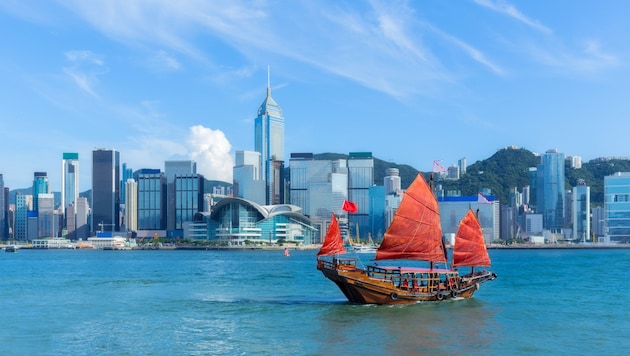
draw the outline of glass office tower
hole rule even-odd
[[[167,225],[166,216],[166,191],[167,181],[164,173],[146,173],[137,175],[138,202],[137,209],[138,207],[137,222],[138,230],[165,230]]]
[[[541,156],[541,163],[537,168],[537,191],[536,212],[543,215],[543,228],[555,233],[561,232],[565,222],[564,193],[565,195],[565,159],[564,154],[552,149]]]
[[[284,203],[284,185],[282,181],[282,174],[284,155],[284,120],[281,108],[272,97],[270,85],[268,80],[267,95],[258,110],[258,115],[255,120],[255,150],[261,154],[261,173],[266,185],[266,203],[267,205]]]
[[[92,232],[103,231],[120,231],[120,156],[118,151],[106,149],[97,149],[93,151],[92,174]]]
[[[374,161],[371,152],[350,152],[347,162],[348,174],[348,200],[357,204],[359,210],[355,213],[348,213],[348,221],[351,235],[354,237],[360,234],[360,238],[367,238],[366,233],[371,230],[370,225],[369,214],[371,210],[370,202],[370,193],[369,188],[374,185]]]
[[[175,199],[175,229],[182,230],[184,222],[192,222],[195,214],[204,210],[203,209],[204,179],[203,175],[195,174],[187,174],[183,175],[175,175],[174,179]]]
[[[630,172],[619,172],[613,175],[604,177],[604,233],[605,237],[609,242],[630,243]]]
[[[37,199],[39,194],[45,194],[49,193],[49,183],[48,178],[46,172],[34,172],[33,191],[33,211],[38,211],[38,201]]]

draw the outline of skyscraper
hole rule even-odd
[[[164,162],[164,171],[167,183],[167,189],[166,193],[167,197],[167,209],[166,213],[167,219],[167,229],[171,230],[176,229],[176,207],[175,209],[176,201],[176,187],[174,184],[176,176],[182,176],[194,175],[197,173],[196,166],[196,162],[193,160],[172,160]]]
[[[612,175],[604,177],[604,242],[630,243],[630,172],[618,172]]]
[[[38,211],[38,194],[49,194],[49,184],[47,174],[46,172],[34,172],[33,191],[33,211]]]
[[[358,205],[359,209],[356,213],[348,213],[348,220],[351,231],[353,229],[365,232],[370,230],[369,212],[371,211],[369,190],[374,184],[374,161],[371,152],[350,152],[347,163],[348,171],[348,199]],[[351,234],[357,235],[356,231]]]
[[[175,229],[182,230],[185,222],[192,222],[196,213],[203,211],[204,181],[203,175],[197,174],[175,174],[173,186],[175,191]]]
[[[260,175],[261,161],[261,156],[259,152],[238,150],[235,154],[235,165],[233,168],[233,179],[234,195],[254,202],[261,205],[266,205],[265,182]]]
[[[101,231],[119,231],[120,227],[120,222],[119,218],[120,212],[120,156],[118,151],[106,149],[96,149],[93,151],[92,174],[92,232]]]
[[[5,240],[8,238],[5,228],[8,232],[7,223],[7,219],[6,215],[7,209],[7,201],[5,201],[4,186],[3,176],[4,175],[0,174],[0,240]]]
[[[28,213],[32,206],[32,195],[25,195],[18,192],[16,195],[15,222],[14,239],[21,241],[27,241],[27,229]]]
[[[573,239],[583,241],[591,241],[590,234],[591,234],[590,221],[590,187],[586,185],[585,180],[579,179],[577,183],[577,186],[573,187],[573,199],[572,203],[573,207],[572,211],[573,231]]]
[[[261,173],[266,185],[266,203],[267,205],[284,203],[284,187],[282,174],[284,166],[284,120],[281,108],[271,96],[270,80],[268,76],[267,96],[261,105],[258,110],[258,115],[255,120],[255,150],[261,154]]]
[[[137,187],[138,217],[137,224],[138,230],[162,230],[166,229],[166,192],[167,182],[164,173],[160,172],[152,172],[148,170],[146,173],[141,173],[136,175]]]
[[[74,205],[79,195],[79,158],[78,153],[63,153],[62,166],[61,186],[62,190],[61,195],[61,210],[64,215],[64,227],[74,231],[76,226],[68,227],[68,219],[66,210],[69,205]],[[70,221],[74,222],[75,220],[73,216]],[[74,213],[75,209],[71,209]]]
[[[541,156],[541,163],[537,168],[537,199],[536,203],[537,213],[543,214],[543,228],[549,230],[553,233],[560,233],[564,226],[565,218],[564,197],[565,191],[564,187],[565,177],[565,164],[564,153],[559,153],[556,149],[551,149]]]
[[[128,178],[124,185],[126,194],[125,201],[126,201],[125,218],[125,225],[128,231],[137,231],[138,227],[137,221],[138,219],[138,185],[136,181],[132,178]]]

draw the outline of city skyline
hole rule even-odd
[[[99,147],[120,151],[120,161],[133,169],[163,168],[166,160],[194,160],[205,178],[230,182],[236,150],[254,150],[254,118],[266,92],[268,65],[271,70],[271,88],[285,118],[285,157],[294,152],[372,152],[374,157],[430,172],[434,159],[449,167],[464,155],[470,163],[491,156],[498,148],[515,145],[540,153],[552,148],[589,160],[605,156],[628,157],[625,141],[625,118],[630,115],[630,108],[625,102],[629,25],[623,16],[630,5],[619,1],[596,3],[560,1],[549,4],[514,1],[477,0],[458,2],[302,2],[134,2],[80,1],[34,3],[10,2],[0,3],[0,26],[4,31],[0,71],[5,79],[0,102],[4,136],[0,141],[0,168],[6,188],[19,189],[32,186],[33,172],[47,172],[51,191],[61,191],[60,158],[63,152],[76,152],[81,158],[80,192],[91,188],[91,151]]]

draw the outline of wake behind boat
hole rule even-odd
[[[409,262],[381,264],[375,263],[364,268],[357,266],[357,258],[339,258],[338,255],[346,254],[336,216],[332,214],[331,223],[323,244],[317,255],[317,267],[325,276],[336,284],[350,302],[362,304],[408,304],[424,301],[440,301],[452,298],[470,298],[482,283],[496,278],[496,274],[484,269],[480,271],[476,268],[490,266],[490,259],[486,249],[481,228],[475,215],[471,209],[460,224],[456,237],[451,267],[437,268],[438,263],[447,264],[446,248],[443,242],[437,199],[420,173],[406,192],[391,224],[384,236],[383,242],[377,250],[375,260],[403,261],[422,262],[424,266],[406,266]],[[458,267],[471,267],[470,273],[461,276]]]

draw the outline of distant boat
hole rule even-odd
[[[405,263],[397,262],[391,265],[375,263],[364,268],[357,266],[357,258],[339,258],[338,255],[346,254],[336,217],[332,214],[331,223],[323,244],[317,255],[317,267],[325,276],[336,284],[350,302],[362,304],[408,304],[424,301],[440,301],[452,298],[470,298],[483,282],[495,279],[498,275],[484,269],[480,271],[475,267],[490,267],[490,259],[486,249],[481,228],[474,213],[470,211],[462,221],[455,239],[452,266],[446,267],[447,259],[446,249],[443,241],[437,200],[423,177],[420,173],[405,193],[393,220],[376,252],[376,260],[399,260]],[[462,276],[456,268],[466,266],[471,267],[471,272]],[[423,266],[410,265],[422,260]],[[437,263],[443,263],[445,268],[436,268]]]
[[[16,245],[7,245],[5,248],[5,252],[18,252],[18,248],[19,249]]]
[[[355,253],[374,253],[377,251],[377,247],[373,245],[358,245],[356,244],[352,246]]]

